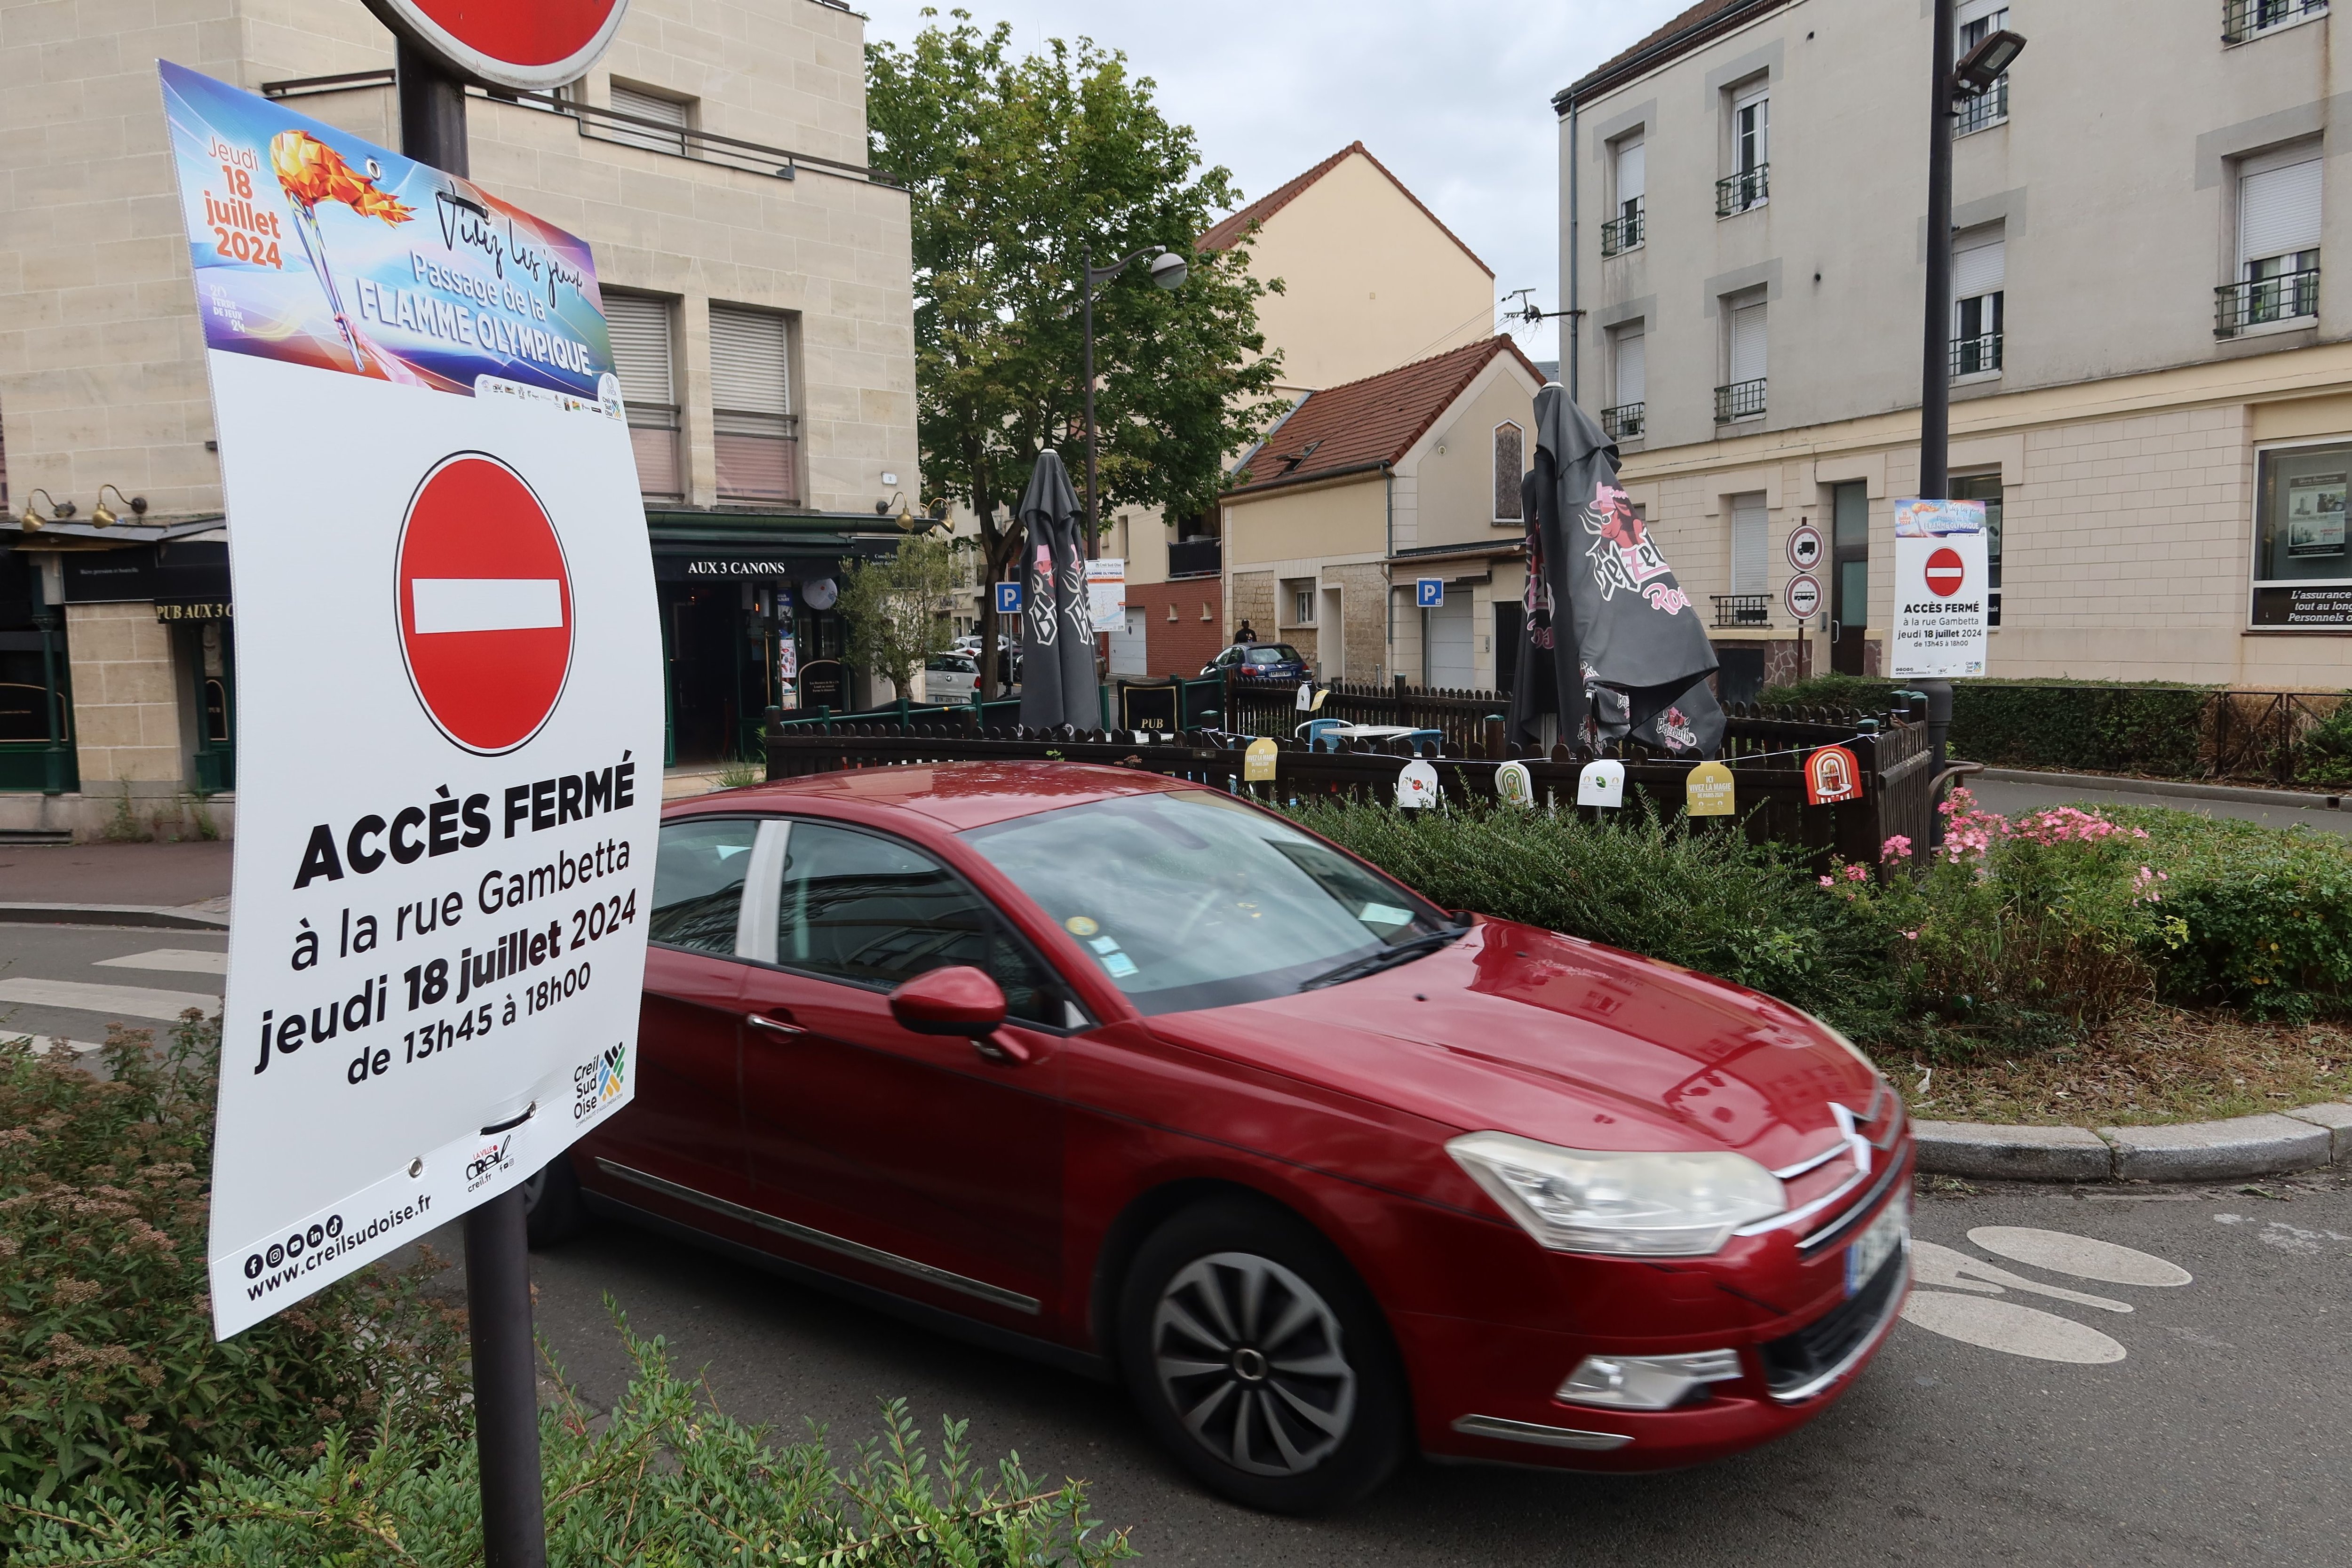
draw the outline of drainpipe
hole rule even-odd
[[[1393,468],[1384,464],[1382,469],[1385,491],[1386,513],[1386,546],[1383,563],[1384,582],[1384,657],[1381,678],[1384,680],[1392,678],[1394,667],[1393,645],[1394,637],[1394,594],[1393,568],[1388,562],[1395,554],[1394,531]]]
[[[1569,372],[1567,388],[1571,404],[1580,404],[1580,332],[1579,242],[1580,220],[1578,103],[1572,96],[1569,102],[1570,213],[1569,217],[1568,297],[1564,330],[1569,339],[1565,357]]]

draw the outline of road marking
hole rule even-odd
[[[2321,1252],[2323,1240],[2352,1241],[2352,1237],[2328,1229],[2309,1230],[2281,1221],[2265,1221],[2256,1238],[2265,1245],[2298,1256],[2316,1256]],[[2252,1216],[2221,1212],[2213,1216],[2217,1223],[2233,1226],[2257,1223]]]
[[[2006,1288],[2119,1313],[2131,1313],[2134,1310],[2129,1304],[2037,1282],[1979,1261],[1961,1252],[1931,1242],[1914,1241],[1914,1275],[1918,1283],[1998,1295]]]
[[[226,975],[227,953],[221,951],[174,949],[159,949],[135,954],[94,962],[94,966],[134,968],[218,975]]]
[[[2028,1227],[1984,1226],[1969,1230],[1968,1239],[1987,1252],[2042,1269],[2116,1284],[2148,1287],[2180,1287],[2192,1282],[2193,1275],[2168,1260],[2117,1244],[2057,1231]]]
[[[1959,1342],[2026,1358],[2085,1365],[2118,1363],[2128,1354],[2122,1344],[2100,1331],[2055,1314],[2011,1303],[1937,1291],[1914,1291],[1901,1312],[1907,1321]]]
[[[169,1021],[177,1020],[184,1012],[194,1007],[209,1016],[221,1009],[220,995],[47,979],[18,978],[0,981],[0,1002]]]

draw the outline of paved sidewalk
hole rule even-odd
[[[231,889],[231,842],[219,840],[174,843],[98,843],[64,846],[0,846],[0,902],[172,907],[226,902]]]

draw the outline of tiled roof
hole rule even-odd
[[[1507,333],[1366,378],[1310,394],[1281,425],[1236,478],[1235,494],[1280,483],[1292,483],[1399,460],[1496,356],[1508,353],[1540,384],[1543,377]]]
[[[1200,237],[1195,245],[1199,250],[1222,250],[1233,247],[1254,225],[1260,226],[1349,156],[1360,153],[1491,279],[1494,272],[1367,149],[1360,139],[1266,195],[1215,224]]]
[[[1696,48],[1752,16],[1783,5],[1788,0],[1700,0],[1653,33],[1594,69],[1554,99],[1555,106],[1564,108],[1564,100],[1615,84],[1615,79],[1636,73],[1624,68],[1637,64],[1644,69]],[[1660,44],[1680,37],[1682,46],[1673,50],[1657,50]]]

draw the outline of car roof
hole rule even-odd
[[[901,764],[841,770],[726,791],[669,804],[665,816],[745,810],[784,812],[814,806],[820,810],[845,808],[847,816],[903,810],[929,819],[950,833],[1071,805],[1121,796],[1202,788],[1197,783],[1126,768],[1055,762],[985,762]]]

